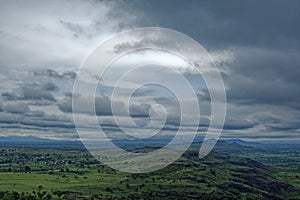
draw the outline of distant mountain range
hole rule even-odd
[[[259,142],[252,142],[246,141],[239,139],[228,139],[230,140],[225,140],[226,142],[231,143],[235,143],[246,146],[252,146],[261,145],[261,143]]]
[[[31,136],[8,136],[6,137],[0,137],[0,148],[2,147],[12,148],[16,147],[21,148],[46,148],[65,149],[77,149],[84,148],[81,142],[80,141],[68,140],[54,140],[42,138]]]
[[[56,142],[59,140],[53,140],[42,138],[31,136],[8,136],[6,137],[0,137],[0,142],[44,142],[42,143],[47,142]]]
[[[0,147],[9,147],[14,148],[12,147],[35,148],[57,148],[61,149],[70,148],[84,148],[83,144],[78,140],[56,140],[37,137],[31,136],[9,136],[5,137],[0,137]],[[232,147],[238,145],[238,146],[249,147],[283,148],[287,148],[296,146],[300,144],[300,141],[295,140],[291,142],[289,141],[274,141],[252,142],[246,141],[239,139],[229,139],[227,140],[221,139],[217,142],[217,146],[222,146],[220,147],[225,148],[229,145]],[[142,148],[146,146],[162,147],[169,143],[172,139],[172,137],[166,136],[160,136],[162,137],[157,137],[145,139],[124,139],[112,140],[116,145],[122,148],[128,149],[137,148]],[[204,137],[198,136],[193,140],[195,145],[202,143]]]

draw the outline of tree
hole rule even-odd
[[[31,168],[30,167],[26,165],[24,169],[25,172],[30,172],[31,170]]]
[[[40,192],[43,188],[43,186],[41,185],[40,186],[39,184],[38,189]]]

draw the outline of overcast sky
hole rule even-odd
[[[227,138],[258,139],[300,139],[300,1],[226,1],[214,4],[209,1],[158,0],[98,1],[63,0],[51,1],[32,1],[0,0],[0,136],[17,135],[32,135],[40,137],[60,139],[73,139],[78,137],[74,127],[71,103],[73,81],[79,66],[94,48],[113,34],[137,27],[154,26],[168,28],[184,33],[199,42],[208,52],[221,71],[227,94],[227,116],[222,137]],[[165,106],[169,114],[164,129],[166,133],[174,131],[178,125],[178,104],[169,93],[153,86],[142,88],[135,93],[137,99],[132,104],[130,110],[137,124],[147,124],[149,104],[159,103]],[[96,99],[96,112],[100,122],[110,135],[118,133],[118,128],[113,120],[110,105],[110,95],[113,88],[110,81],[122,74],[122,68],[134,62],[137,55],[133,55],[118,62],[107,75],[105,84],[98,88],[100,94]],[[172,61],[172,64],[183,68],[182,73],[199,93],[201,113],[200,131],[204,132],[209,122],[210,109],[208,96],[201,78],[185,70],[185,63],[180,59],[161,53],[159,57],[160,62]],[[176,83],[176,78],[168,71],[160,71],[159,73],[151,72],[158,79],[168,77]],[[158,59],[156,53],[148,52],[143,54],[144,59]],[[120,116],[122,116],[123,102],[119,98]],[[124,91],[135,81],[128,81],[128,85],[124,86]],[[96,76],[90,78],[100,78]]]

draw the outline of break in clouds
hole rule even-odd
[[[87,55],[101,42],[113,34],[136,27],[155,26],[173,29],[191,37],[204,46],[220,70],[226,87],[227,97],[227,116],[222,136],[224,138],[265,139],[299,139],[300,127],[300,78],[300,45],[300,6],[298,1],[248,2],[228,1],[214,5],[205,2],[191,1],[183,6],[181,1],[171,0],[155,1],[71,1],[9,1],[1,0],[0,12],[0,135],[34,135],[40,137],[60,139],[73,139],[77,137],[72,116],[72,97],[81,99],[83,112],[86,97],[72,93],[72,86],[78,68]],[[134,94],[129,110],[133,120],[142,128],[149,123],[149,114],[150,104],[156,103],[164,106],[168,114],[163,131],[167,134],[177,129],[180,123],[178,103],[169,91],[151,86],[144,86]],[[95,100],[95,112],[100,123],[111,136],[121,133],[113,119],[110,104],[113,87],[109,82],[122,72],[122,67],[137,62],[134,55],[126,60],[116,63],[112,71],[107,73],[104,81],[100,82]],[[185,67],[185,63],[168,56],[149,52],[141,55],[145,59],[155,59],[159,56],[162,64],[170,63],[180,68],[182,73],[189,81],[197,92],[201,113],[199,132],[204,133],[209,124],[210,114],[210,99],[203,80]],[[126,127],[126,110],[122,99],[118,99],[116,103],[118,109],[117,116]],[[176,84],[176,80],[171,72],[165,70],[154,74],[158,79],[167,77]],[[121,88],[124,92],[136,83],[129,81]],[[82,117],[86,117],[88,129],[90,113],[81,112]],[[90,78],[100,80],[96,74],[89,74]],[[160,110],[153,110],[157,115],[159,120]],[[188,135],[189,124],[184,125]],[[156,129],[155,123],[150,128]],[[187,99],[186,106],[190,106]]]

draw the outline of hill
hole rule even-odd
[[[117,171],[103,165],[96,160],[87,152],[83,150],[73,150],[41,149],[37,151],[36,149],[0,149],[0,163],[5,164],[0,167],[0,197],[7,199],[13,196],[17,199],[24,197],[26,199],[40,199],[48,197],[59,199],[218,199],[295,199],[299,198],[300,191],[299,188],[283,180],[280,180],[274,176],[275,169],[271,167],[250,159],[231,155],[227,153],[212,151],[208,156],[203,159],[198,159],[198,149],[194,148],[190,148],[181,158],[167,167],[154,172],[143,174],[130,174]],[[153,150],[152,146],[151,148],[139,148],[135,150],[144,152]]]

